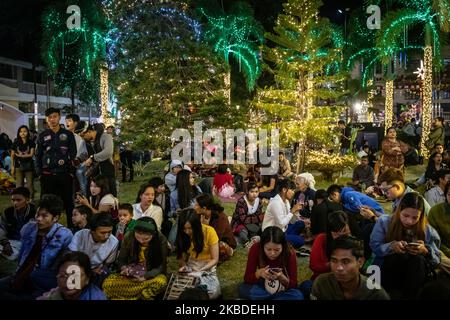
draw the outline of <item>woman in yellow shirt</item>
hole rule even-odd
[[[210,299],[216,299],[220,294],[220,284],[217,276],[216,269],[219,259],[219,240],[216,231],[210,226],[201,224],[199,215],[192,209],[185,209],[180,212],[178,220],[178,229],[176,241],[177,251],[177,257],[179,261],[179,272],[187,273],[198,278],[200,286],[207,290]]]

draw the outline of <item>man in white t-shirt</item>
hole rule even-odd
[[[97,280],[106,278],[106,275],[109,274],[109,267],[115,260],[118,252],[119,242],[117,238],[112,235],[113,225],[111,214],[102,212],[93,215],[90,224],[90,229],[84,229],[77,232],[74,236],[68,248],[71,251],[80,251],[86,254],[90,257],[93,272],[96,274]]]

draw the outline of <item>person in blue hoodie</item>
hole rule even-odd
[[[349,187],[345,187],[341,189],[336,185],[335,188],[329,187],[334,191],[334,195],[329,198],[336,202],[341,202],[344,209],[348,214],[350,227],[353,235],[362,240],[364,240],[365,259],[370,259],[372,252],[369,243],[370,238],[376,219],[384,213],[383,209],[377,201],[372,198]]]
[[[57,285],[56,281],[56,277],[58,261],[68,246],[72,239],[72,232],[67,228],[57,222],[64,208],[64,204],[60,197],[52,194],[43,195],[39,204],[36,215],[35,220],[31,221],[24,225],[20,232],[22,245],[18,258],[19,266],[14,276],[4,278],[0,280],[0,299],[7,300],[25,300],[34,299]]]
[[[67,253],[59,264],[58,271],[56,276],[58,285],[56,288],[52,289],[36,299],[37,300],[107,300],[106,296],[102,290],[93,283],[94,274],[92,270],[89,256],[82,252],[76,251]],[[79,279],[79,286],[72,280],[76,280]],[[79,270],[79,277],[77,277],[75,273]]]

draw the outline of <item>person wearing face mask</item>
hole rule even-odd
[[[244,277],[244,283],[239,285],[239,296],[241,299],[254,300],[303,300],[303,295],[297,288],[297,263],[295,251],[291,249],[286,239],[285,233],[278,227],[271,226],[264,229],[259,242],[255,242],[248,253],[247,265]]]
[[[370,239],[370,246],[375,256],[374,264],[380,265],[382,285],[389,293],[393,293],[400,298],[415,299],[419,290],[430,278],[430,272],[440,264],[440,238],[436,230],[429,224],[425,215],[424,202],[422,197],[414,193],[406,193],[393,215],[383,215],[377,220]]]
[[[161,231],[161,227],[163,219],[163,213],[162,209],[158,204],[154,203],[155,197],[155,188],[151,184],[147,183],[147,184],[142,185],[139,191],[136,200],[137,204],[136,202],[133,206],[134,212],[133,219],[136,220],[140,218],[145,216],[153,218],[158,227],[158,231]]]
[[[99,287],[92,283],[93,272],[92,271],[89,257],[85,253],[79,252],[72,252],[65,254],[58,268],[58,274],[56,275],[58,286],[39,297],[35,300],[66,300],[70,301],[77,300],[83,301],[84,300],[107,300],[105,295]],[[79,288],[69,288],[68,285],[70,276],[72,275],[72,269],[79,270]]]
[[[108,298],[112,300],[120,299],[121,300],[152,300],[157,296],[164,292],[167,282],[166,272],[167,270],[167,240],[163,234],[158,231],[154,219],[147,217],[143,217],[137,220],[133,231],[126,233],[116,264],[121,273],[110,275],[105,281],[103,285],[103,289]]]
[[[115,260],[118,252],[119,242],[117,238],[112,235],[113,225],[113,221],[110,214],[103,212],[93,215],[93,216],[90,222],[90,229],[84,229],[77,232],[74,236],[68,248],[71,251],[80,251],[85,253],[90,257],[92,269],[95,275],[94,282],[101,287],[102,282],[110,272],[110,267]]]

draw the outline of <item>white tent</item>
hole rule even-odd
[[[19,126],[24,125],[28,125],[28,119],[27,115],[18,109],[4,102],[0,101],[0,133],[5,132],[9,137],[12,141],[17,135],[17,130]]]

